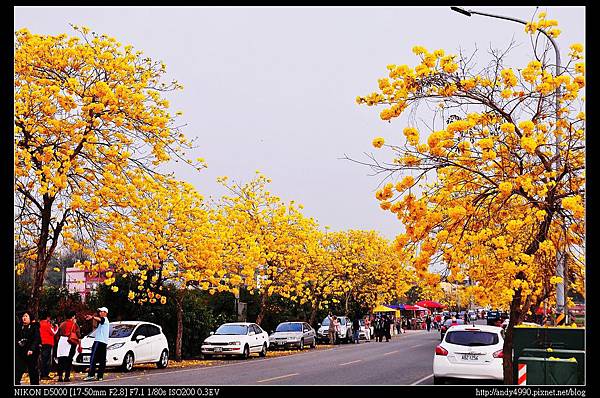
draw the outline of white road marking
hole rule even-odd
[[[298,373],[295,373],[291,374],[280,376],[275,377],[267,379],[257,381],[258,383],[270,381],[284,378],[293,376],[298,375]]]
[[[397,350],[383,354],[385,357],[385,355],[389,355],[395,353],[396,353],[399,351]]]
[[[353,361],[345,363],[340,364],[340,366],[342,366],[349,365],[349,364],[361,362],[363,360],[357,360]]]
[[[314,350],[290,355],[286,355],[275,357],[268,357],[260,359],[256,359],[247,361],[240,360],[234,363],[219,365],[192,365],[192,367],[182,369],[153,372],[151,376],[167,374],[172,374],[190,372],[224,367],[237,366],[248,364],[277,360],[298,355],[309,355],[328,350],[331,350],[335,348],[325,348],[327,349]],[[115,380],[119,381],[129,379],[133,379],[137,378],[141,379],[144,375],[136,375],[111,378],[109,379],[105,378],[104,381],[110,381]],[[81,383],[72,383],[71,385],[89,384],[100,381],[83,382],[81,379]]]
[[[431,374],[413,383],[411,383],[411,385],[415,385],[419,384],[424,381],[434,376],[434,374]]]

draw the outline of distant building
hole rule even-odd
[[[91,276],[91,271],[80,269],[76,267],[71,267],[66,269],[65,284],[69,292],[79,293],[83,301],[85,301],[89,294],[97,288],[99,284],[103,283],[107,276],[101,275]]]

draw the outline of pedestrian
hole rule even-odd
[[[335,323],[337,322],[336,317],[329,314],[329,325],[328,332],[329,342],[332,346],[333,345],[335,344],[336,336],[336,325]]]
[[[355,344],[359,344],[360,324],[360,316],[356,315],[354,319],[352,324],[353,334],[353,341]]]
[[[20,321],[16,323],[15,338],[15,384],[20,385],[23,374],[27,371],[30,381],[30,385],[39,385],[39,370],[38,365],[40,350],[41,340],[39,327],[39,323],[35,321],[35,317],[31,311],[26,311],[21,314]]]
[[[391,338],[391,329],[393,321],[392,320],[390,316],[386,314],[384,320],[384,333],[386,340],[386,342],[389,342]]]
[[[67,315],[67,319],[63,322],[61,324],[58,330],[57,356],[58,360],[58,382],[69,382],[70,380],[72,361],[76,351],[82,352],[80,343],[81,335],[80,329],[77,323],[75,311],[70,311]]]
[[[54,340],[58,327],[52,323],[50,315],[47,311],[43,311],[41,315],[39,324],[41,341],[40,360],[40,375],[42,380],[50,380],[51,378],[49,375],[52,362]]]
[[[380,318],[378,314],[373,320],[374,336],[376,342],[379,342],[380,332]]]
[[[334,317],[333,323],[334,325],[334,337],[338,344],[340,341],[339,337],[341,328],[339,319],[335,316]]]
[[[428,314],[425,321],[426,323],[428,333],[429,332],[431,331],[431,326],[432,320],[430,315]]]
[[[384,320],[383,315],[378,316],[377,327],[378,342],[382,342],[385,334],[384,329],[385,325],[384,324]]]
[[[104,307],[97,308],[98,316],[86,315],[86,320],[90,320],[93,319],[99,323],[95,331],[95,337],[90,356],[90,366],[88,374],[84,381],[94,380],[94,375],[96,374],[96,380],[102,380],[106,364],[106,354],[109,335],[110,325],[109,321],[107,317],[108,313],[108,309]],[[98,364],[98,370],[96,371],[96,364]]]
[[[364,319],[365,331],[365,337],[366,341],[370,341],[371,339],[371,324],[369,316],[366,316]]]
[[[436,330],[440,330],[441,325],[442,321],[442,317],[438,312],[435,317],[435,323],[434,323]]]

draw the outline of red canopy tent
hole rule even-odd
[[[416,303],[419,306],[429,308],[444,308],[444,305],[441,304],[437,302],[429,300],[423,300]]]

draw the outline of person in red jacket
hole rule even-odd
[[[40,375],[42,380],[49,380],[51,379],[49,375],[51,367],[52,353],[55,337],[58,327],[52,323],[50,314],[46,312],[42,312],[41,319],[39,323],[40,327],[41,344],[40,359]]]
[[[57,345],[58,371],[57,369],[58,378],[57,382],[69,382],[71,373],[72,361],[76,351],[79,351],[80,343],[76,344],[71,344],[69,341],[69,337],[72,333],[76,334],[79,340],[81,337],[81,332],[76,320],[76,312],[71,310],[67,315],[67,319],[59,325],[58,334],[59,337]]]

